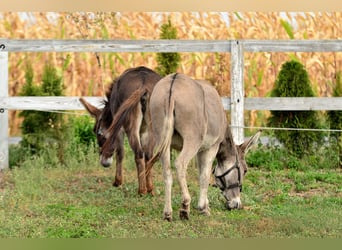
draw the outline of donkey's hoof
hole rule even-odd
[[[206,216],[210,216],[210,208],[207,206],[203,207],[198,207],[199,213]]]
[[[152,185],[146,185],[147,192],[153,196],[154,196],[154,186]]]
[[[181,220],[189,220],[189,211],[182,209],[181,208],[179,215]]]
[[[150,196],[155,196],[154,190],[148,190],[148,192],[147,190],[148,194],[152,195]]]
[[[172,221],[172,214],[170,213],[164,213],[164,220],[166,220],[170,222]]]
[[[112,185],[115,187],[118,187],[122,185],[122,181],[115,180]]]
[[[142,195],[146,195],[147,193],[147,189],[139,189],[138,192],[138,194],[142,196]]]
[[[202,209],[204,210],[199,210],[200,214],[206,216],[210,216],[210,210],[208,209]]]

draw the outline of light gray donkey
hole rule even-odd
[[[247,171],[247,166],[244,156],[250,146],[256,142],[261,132],[259,132],[240,146],[234,144],[230,128],[227,123],[226,115],[219,95],[213,86],[203,80],[195,80],[183,74],[175,73],[162,78],[155,86],[150,98],[150,110],[153,133],[155,141],[155,154],[151,159],[148,165],[147,170],[159,159],[161,160],[165,185],[165,192],[164,219],[172,221],[171,189],[173,181],[170,165],[170,151],[172,147],[180,152],[174,163],[182,195],[182,202],[180,212],[180,219],[189,219],[191,197],[188,190],[186,178],[188,164],[192,158],[196,156],[199,170],[199,182],[200,188],[198,208],[201,213],[209,215],[209,203],[207,195],[211,173],[214,173],[216,184],[221,190],[226,200],[227,209],[241,208],[240,194],[242,186],[243,178]],[[218,165],[212,171],[212,165],[216,157]]]

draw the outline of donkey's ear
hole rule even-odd
[[[257,142],[261,134],[261,130],[259,130],[256,134],[248,139],[243,143],[240,145],[239,146],[243,153],[244,151],[245,155],[251,147]]]
[[[100,115],[101,114],[101,110],[97,108],[88,102],[87,102],[82,96],[79,100],[89,113],[92,116],[97,119]]]

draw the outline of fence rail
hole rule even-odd
[[[244,71],[244,52],[342,52],[342,40],[88,40],[33,40],[11,39],[0,39],[0,155],[0,169],[8,167],[8,110],[65,110],[79,110],[83,109],[77,97],[8,97],[8,53],[17,52],[222,52],[231,53],[231,97],[222,97],[222,102],[226,110],[230,110],[233,137],[236,143],[241,143],[244,138],[244,110],[342,110],[342,97],[292,98],[245,98],[243,81]],[[99,106],[101,98],[97,97],[87,97],[87,99],[95,105]]]
[[[233,40],[145,40],[59,40],[43,39],[37,40],[23,39],[0,39],[0,44],[3,52],[231,52],[231,45]],[[242,45],[245,52],[341,52],[342,43],[341,40],[237,40]]]
[[[253,97],[251,98],[244,98],[244,110],[275,110],[284,111],[288,110],[299,111],[322,110],[342,110],[342,97],[268,97],[264,98],[260,97]],[[0,98],[0,107],[5,110],[34,110],[47,111],[70,110],[84,110],[84,108],[79,101],[79,96],[74,96],[66,97],[60,96],[32,97],[24,96],[19,97],[4,97]],[[103,97],[84,96],[84,98],[93,105],[100,108],[103,107],[102,101]],[[231,98],[227,97],[220,97],[225,110],[231,110],[231,104],[232,106]]]

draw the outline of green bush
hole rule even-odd
[[[22,146],[28,148],[32,153],[36,153],[53,143],[57,143],[61,147],[63,131],[63,116],[61,113],[53,112],[45,112],[28,110],[24,110],[18,115],[24,118],[21,125],[22,137]],[[46,64],[43,71],[41,84],[34,84],[34,74],[32,66],[28,63],[25,74],[25,83],[20,93],[21,96],[59,96],[63,94],[63,89],[62,78],[57,74],[57,70],[50,64]]]
[[[307,72],[304,67],[299,61],[292,60],[283,64],[275,83],[275,86],[271,94],[272,97],[313,97],[314,93],[311,87]],[[275,130],[275,135],[286,148],[297,157],[301,157],[312,152],[320,146],[323,145],[323,133],[319,131],[280,130]],[[310,129],[319,129],[323,127],[322,119],[317,111],[271,111],[271,115],[268,120],[268,126],[273,127],[293,128]]]
[[[180,63],[180,54],[178,53],[157,53],[157,60],[158,66],[156,70],[160,75],[165,76],[172,73],[176,72],[178,67]],[[160,39],[177,39],[177,31],[175,27],[173,27],[170,20],[168,20],[168,23],[166,23],[161,26],[161,30]]]
[[[297,157],[291,153],[283,147],[275,146],[266,146],[260,145],[255,149],[251,150],[246,156],[246,162],[250,168],[259,168],[271,171],[278,170],[288,169],[292,169],[298,171],[305,171],[309,169],[332,169],[336,168],[339,160],[337,154],[328,146],[322,147],[317,151],[313,154],[305,155],[300,158]]]
[[[328,111],[328,117],[330,128],[330,129],[341,130],[342,130],[342,111],[338,111],[332,110],[333,111]],[[342,133],[340,132],[332,132],[331,135],[332,138],[331,143],[336,144],[338,149],[339,159],[339,165],[342,166]],[[333,97],[342,97],[342,73],[338,72],[336,75],[336,82],[333,91]]]
[[[65,123],[63,133],[60,138],[63,142],[63,144],[51,143],[46,147],[42,148],[33,154],[31,149],[22,144],[16,145],[11,145],[9,152],[9,162],[10,168],[23,167],[29,167],[33,165],[36,167],[49,168],[66,167],[70,168],[71,167],[98,161],[97,145],[95,135],[93,132],[93,119],[89,116],[71,116]]]
[[[47,160],[46,167],[55,167],[60,165],[75,164],[74,161],[84,161],[89,152],[95,153],[96,138],[93,129],[94,123],[93,119],[88,116],[71,116],[65,119],[62,113],[56,112],[47,112],[26,110],[18,114],[24,118],[21,125],[22,135],[22,139],[21,144],[11,147],[10,153],[10,165],[11,167],[29,164],[32,159],[43,159]],[[34,84],[34,71],[29,63],[25,73],[25,83],[20,93],[21,96],[59,96],[63,95],[63,90],[62,77],[59,76],[56,68],[49,64],[44,67],[41,84]]]
[[[91,145],[96,143],[96,138],[95,134],[93,130],[94,124],[94,119],[91,117],[87,115],[84,116],[70,117],[68,124],[69,131],[71,138],[68,139],[74,142],[73,143],[77,145],[80,144],[87,145]]]
[[[267,147],[264,147],[259,145],[258,149],[252,150],[247,154],[246,159],[248,166],[253,168],[254,167],[261,168],[269,170],[276,170],[283,169],[284,167],[283,159],[282,159],[284,154],[283,150],[278,147],[271,148]]]

